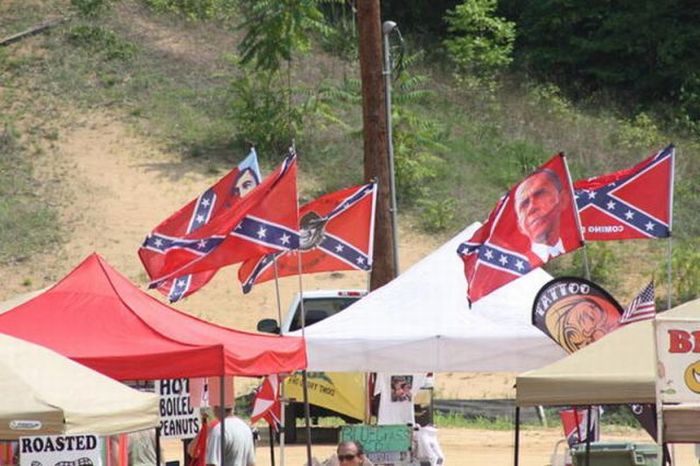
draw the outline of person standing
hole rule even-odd
[[[224,430],[225,434],[224,447],[224,463],[221,462],[221,422],[217,425],[208,433],[206,453],[206,462],[207,466],[255,466],[255,456],[253,436],[252,432],[249,426],[239,418],[233,415],[233,408],[226,408],[226,417],[224,421]]]

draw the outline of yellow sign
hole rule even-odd
[[[332,410],[359,420],[364,419],[365,407],[365,380],[364,373],[307,372],[309,403],[324,408]],[[302,374],[298,373],[285,379],[284,386],[284,398],[293,398],[299,401],[303,401]]]

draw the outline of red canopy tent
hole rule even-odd
[[[255,376],[299,370],[306,367],[305,345],[302,338],[255,334],[235,330],[212,324],[169,307],[139,289],[115,270],[99,254],[93,253],[58,283],[40,295],[0,315],[0,332],[45,346],[110,377],[120,380],[143,380],[226,375]]]

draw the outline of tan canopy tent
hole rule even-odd
[[[648,320],[622,327],[598,341],[548,366],[518,375],[516,382],[516,402],[518,406],[557,405],[623,404],[632,403],[655,403],[655,369],[656,363],[653,322]],[[694,442],[700,440],[700,424],[696,421],[700,407],[682,406],[665,411],[665,438],[670,442],[690,441],[686,437],[692,437]],[[659,317],[690,318],[700,319],[700,298],[662,313]],[[695,432],[680,432],[678,425],[692,418],[694,412],[695,418]]]
[[[158,395],[141,393],[41,346],[6,335],[0,334],[0,394],[0,439],[9,440],[24,436],[90,433],[104,435],[154,428],[159,424]]]

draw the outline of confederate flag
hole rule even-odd
[[[251,416],[251,424],[255,424],[259,419],[265,419],[274,430],[278,431],[281,425],[281,402],[279,396],[279,388],[280,382],[277,374],[272,374],[265,378],[261,386],[256,389]]]
[[[367,271],[371,269],[372,259],[374,216],[376,200],[376,182],[344,189],[325,195],[302,206],[299,211],[300,231],[301,273],[311,273],[344,270],[358,270]],[[277,263],[277,276],[281,277],[300,274],[298,252],[294,250],[262,256],[248,260],[240,268],[238,274],[244,293],[248,293],[254,284],[264,282],[275,278],[275,258]]]
[[[236,202],[238,198],[246,196],[254,188],[260,184],[261,178],[260,171],[255,150],[251,149],[250,154],[235,168],[216,183],[190,202],[184,207],[156,227],[155,231],[168,232],[173,235],[181,236],[194,232],[206,224],[220,212],[225,205],[230,205]],[[172,279],[163,281],[158,284],[157,290],[168,298],[170,302],[175,302],[195,292],[208,283],[219,270],[215,269],[194,274],[188,274]]]
[[[564,409],[559,412],[567,443],[571,447],[578,444],[586,442],[590,433],[590,442],[598,441],[599,437],[599,423],[598,421],[599,407],[592,407],[591,412],[591,416],[590,429],[587,435],[588,417],[588,410],[575,408],[569,409]]]
[[[152,281],[150,287],[157,287],[163,281],[189,274],[217,270],[226,265],[242,262],[251,257],[299,247],[296,179],[297,175],[296,154],[290,154],[278,168],[244,197],[238,197],[222,205],[219,211],[198,229],[189,233],[179,234],[176,223],[166,220],[148,235],[139,251],[139,255]]]
[[[671,145],[631,168],[592,178],[577,181],[574,185],[577,204],[579,211],[585,239],[594,241],[657,238],[669,237],[671,233],[675,147]]]
[[[564,154],[558,154],[510,190],[499,202],[486,221],[472,236],[459,246],[457,252],[464,261],[468,289],[467,294],[470,304],[513,280],[548,262],[552,258],[583,246],[569,173]]]

